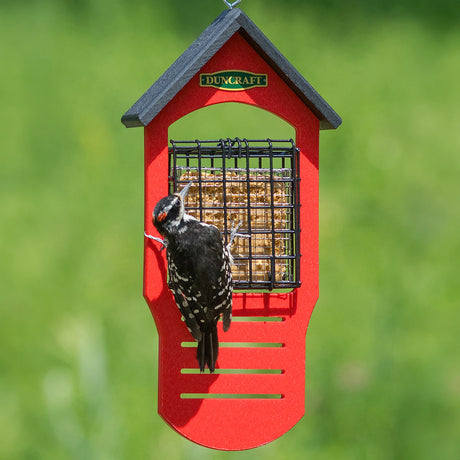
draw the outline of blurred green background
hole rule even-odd
[[[345,120],[340,129],[321,133],[320,180],[320,296],[307,333],[306,415],[289,433],[265,447],[241,453],[216,452],[194,445],[173,432],[157,415],[157,333],[142,294],[143,200],[143,135],[141,129],[124,129],[120,117],[225,7],[220,0],[181,1],[129,0],[2,0],[0,10],[0,459],[191,459],[195,458],[338,459],[460,459],[460,285],[458,273],[460,249],[460,27],[458,1],[379,1],[243,0],[242,9]],[[202,122],[189,122],[184,130],[192,134],[203,129],[229,136],[260,132],[262,124],[249,115],[232,108]],[[286,128],[281,122],[266,125],[267,135]]]

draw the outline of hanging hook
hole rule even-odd
[[[231,2],[227,0],[223,0],[223,1],[229,9],[233,9],[233,7],[239,4],[242,0],[236,0],[233,2]]]

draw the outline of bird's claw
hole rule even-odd
[[[164,240],[160,238],[150,235],[145,232],[144,231],[144,236],[150,239],[158,242],[161,243],[162,247],[161,245],[160,251],[161,251],[166,248],[167,248],[167,242]]]
[[[229,240],[227,245],[227,249],[230,250],[235,238],[238,237],[247,238],[251,238],[251,235],[237,233],[238,229],[241,227],[242,223],[242,221],[241,221],[234,227],[232,227],[232,231],[231,229]]]

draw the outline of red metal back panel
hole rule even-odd
[[[160,336],[159,375],[159,414],[178,432],[195,442],[208,447],[229,450],[247,449],[272,441],[294,426],[304,413],[305,373],[305,332],[318,295],[318,151],[319,121],[283,81],[246,41],[237,32],[200,71],[210,73],[222,70],[234,69],[268,74],[268,87],[235,92],[224,91],[199,85],[199,72],[145,129],[145,231],[150,234],[156,234],[150,218],[156,202],[168,193],[168,128],[174,121],[199,108],[222,102],[241,102],[265,109],[281,117],[296,128],[296,144],[300,151],[300,169],[301,287],[289,293],[234,293],[233,318],[282,318],[277,321],[233,321],[230,330],[224,333],[219,325],[219,339],[222,345],[219,353],[216,374],[190,374],[182,369],[197,369],[196,348],[182,347],[182,342],[192,342],[166,283],[166,269],[165,254],[159,252],[157,244],[146,239],[144,265],[144,294],[153,316]],[[279,373],[218,373],[232,369]],[[282,344],[279,346],[241,346],[247,344]],[[184,399],[184,395],[196,395],[191,399]]]

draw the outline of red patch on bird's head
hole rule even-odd
[[[163,212],[161,213],[157,216],[156,221],[161,222],[166,218],[167,214],[166,212]]]

